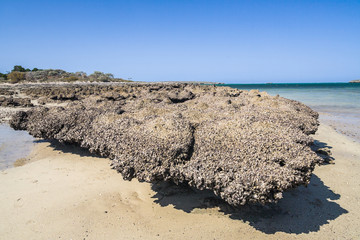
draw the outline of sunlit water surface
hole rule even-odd
[[[34,144],[35,139],[31,136],[25,131],[16,131],[11,128],[6,124],[0,124],[0,170],[12,167],[14,163],[17,159],[24,158],[30,153]]]

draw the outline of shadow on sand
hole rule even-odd
[[[335,193],[321,181],[319,177],[313,174],[310,183],[307,187],[301,186],[283,193],[284,197],[277,204],[259,205],[247,205],[235,208],[231,206],[219,198],[212,192],[208,190],[201,191],[184,185],[178,186],[172,183],[158,183],[152,185],[152,189],[157,192],[153,197],[157,203],[163,206],[173,205],[177,209],[182,210],[189,213],[195,209],[216,208],[225,215],[227,215],[232,219],[247,222],[256,229],[265,233],[270,234],[278,232],[293,233],[298,234],[318,231],[322,225],[324,225],[344,214],[349,212],[334,201],[340,199],[340,195]],[[313,150],[326,161],[322,164],[328,164],[329,159],[334,160],[330,155],[331,146],[319,141],[314,141]],[[320,148],[326,151],[319,151]]]
[[[339,200],[340,195],[335,193],[321,181],[319,177],[313,174],[310,183],[307,187],[303,186],[288,191],[283,194],[285,196],[278,203],[265,205],[247,205],[236,208],[231,206],[216,196],[212,191],[206,190],[203,191],[192,188],[186,185],[177,185],[168,182],[152,183],[152,188],[156,193],[153,197],[155,202],[163,206],[173,205],[175,208],[189,213],[195,209],[217,208],[219,212],[230,217],[232,219],[247,222],[256,229],[268,234],[272,234],[276,232],[280,232],[300,234],[318,231],[320,227],[348,212],[333,200]],[[50,141],[52,149],[72,153],[85,157],[93,156],[100,157],[92,153],[87,150],[74,145],[62,144],[55,141]],[[317,146],[323,148],[331,148],[324,143],[316,142]]]
[[[75,144],[61,143],[56,140],[45,140],[39,139],[33,142],[36,143],[47,142],[51,144],[49,146],[56,151],[60,151],[64,153],[70,153],[75,154],[81,157],[88,157],[105,158],[95,153],[90,153],[88,149],[80,147],[80,146]]]
[[[307,187],[301,186],[284,193],[284,198],[280,200],[277,204],[261,205],[247,205],[236,208],[229,205],[217,197],[210,191],[206,190],[202,191],[185,186],[180,186],[170,183],[160,183],[152,185],[153,190],[157,192],[153,197],[157,203],[163,206],[173,205],[174,208],[189,212],[197,208],[212,208],[217,207],[219,211],[233,219],[247,222],[256,229],[268,234],[272,234],[278,232],[294,233],[296,234],[313,232],[319,230],[321,226],[348,212],[332,200],[339,200],[340,195],[335,193],[330,189],[315,175],[313,175],[310,183]]]
[[[314,140],[314,144],[311,147],[312,150],[325,161],[323,163],[324,165],[329,164],[333,164],[335,160],[331,155],[332,155],[331,150],[333,148],[326,143],[316,140]]]

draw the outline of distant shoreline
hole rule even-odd
[[[358,80],[353,80],[348,83],[360,83],[360,79]]]

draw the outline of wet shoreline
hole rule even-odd
[[[2,170],[13,167],[15,162],[19,159],[25,158],[29,155],[36,143],[35,144],[36,139],[31,136],[25,131],[16,131],[10,128],[9,124],[2,123],[0,126],[0,170]]]
[[[331,127],[338,133],[347,137],[351,140],[355,142],[359,142],[360,144],[360,124],[359,120],[351,117],[348,117],[338,116],[327,113],[320,112],[320,122],[327,125]]]

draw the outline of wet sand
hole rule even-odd
[[[353,140],[360,142],[360,116],[356,116],[338,115],[328,113],[320,112],[320,121],[321,121],[327,125],[331,126],[334,129],[339,133],[347,136]]]
[[[246,206],[236,210],[215,200],[209,192],[195,192],[189,189],[166,185],[153,185],[136,181],[123,181],[121,175],[110,169],[108,159],[95,157],[74,147],[66,147],[46,142],[38,143],[29,157],[30,163],[23,166],[0,171],[0,239],[217,239],[360,239],[360,144],[338,133],[329,126],[321,125],[315,137],[319,144],[331,148],[335,161],[334,165],[317,166],[308,187],[299,187],[284,194],[284,198],[278,204],[263,206]]]
[[[19,159],[26,160],[27,155],[32,151],[34,144],[35,139],[31,136],[25,131],[15,131],[5,124],[0,124],[0,171],[4,169],[13,167],[15,160]],[[16,163],[19,164],[21,160]]]

